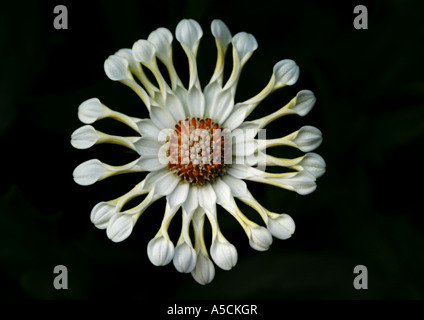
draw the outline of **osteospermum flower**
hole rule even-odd
[[[315,191],[317,178],[325,172],[325,162],[319,155],[310,152],[321,144],[321,133],[316,127],[306,126],[291,134],[277,139],[259,139],[260,133],[272,121],[289,114],[306,115],[314,105],[316,99],[311,91],[302,90],[282,108],[260,119],[245,121],[249,114],[274,90],[296,83],[300,70],[293,60],[282,60],[275,64],[270,81],[260,93],[243,102],[234,103],[237,84],[243,67],[258,46],[253,35],[241,32],[233,36],[221,20],[213,20],[211,30],[216,41],[217,51],[216,67],[209,83],[202,89],[197,73],[196,56],[203,31],[195,20],[181,20],[176,29],[176,38],[187,56],[189,65],[189,82],[186,87],[180,79],[173,64],[172,46],[173,36],[169,30],[160,28],[152,32],[146,40],[138,40],[131,49],[122,49],[107,59],[104,65],[107,76],[128,86],[139,96],[149,113],[150,119],[139,119],[109,109],[95,97],[80,104],[78,117],[86,125],[73,132],[71,144],[76,148],[85,149],[100,143],[112,143],[128,147],[139,154],[139,159],[122,166],[112,166],[95,159],[84,162],[74,170],[74,180],[81,185],[89,185],[113,175],[131,172],[149,172],[145,178],[130,191],[117,199],[99,203],[92,209],[91,220],[99,229],[106,229],[107,236],[114,242],[120,242],[130,235],[140,215],[156,200],[166,196],[165,212],[160,229],[147,246],[148,257],[154,265],[161,266],[172,262],[178,271],[192,274],[196,281],[204,285],[213,280],[215,272],[213,261],[222,269],[228,270],[235,266],[238,258],[236,249],[224,236],[217,221],[217,204],[230,213],[240,224],[246,233],[251,247],[261,251],[267,250],[272,242],[272,236],[281,239],[288,239],[295,231],[295,225],[290,215],[271,212],[265,208],[251,195],[243,179],[273,185],[305,195]],[[107,117],[116,119],[134,129],[135,137],[124,137],[105,134],[93,128],[90,124]],[[290,146],[309,153],[293,159],[278,158],[264,153],[267,148],[281,145]],[[175,245],[168,236],[168,226],[181,207],[182,211],[182,230]],[[239,209],[235,198],[257,210],[265,226],[252,222]],[[225,55],[231,43],[233,59],[232,73],[226,82],[223,77]],[[209,221],[212,231],[212,239],[209,253],[205,245],[204,228],[205,218]],[[260,170],[262,166],[282,166],[293,171],[283,173],[270,173]],[[123,210],[126,203],[141,195],[145,195],[144,200],[134,208]],[[169,81],[162,75],[157,63],[158,59],[167,67]],[[157,83],[153,83],[146,75],[145,69],[150,70]],[[194,237],[189,236],[191,225]]]

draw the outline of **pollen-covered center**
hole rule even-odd
[[[202,185],[206,183],[210,183],[225,173],[225,159],[224,155],[226,141],[222,129],[209,118],[204,119],[198,118],[188,118],[175,124],[175,131],[170,135],[169,145],[169,149],[167,154],[169,159],[168,168],[176,174],[180,178],[192,184]]]

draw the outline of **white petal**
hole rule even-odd
[[[155,141],[159,141],[158,140],[160,129],[149,119],[141,119],[137,124],[139,131],[142,136],[150,139]]]
[[[215,269],[211,260],[201,252],[199,252],[197,258],[197,263],[195,268],[191,273],[194,279],[199,283],[203,285],[210,283],[213,279],[215,275]]]
[[[306,171],[301,171],[296,173],[278,174],[268,174],[266,178],[261,181],[268,183],[297,192],[299,194],[304,195],[312,193],[316,188],[316,180],[313,175]],[[254,181],[258,181],[257,179],[253,178],[248,178]]]
[[[246,117],[247,117],[247,113],[249,112],[249,104],[245,104],[237,103],[233,108],[232,112],[225,121],[222,126],[223,127],[228,129],[231,131],[235,129],[241,125]]]
[[[322,142],[322,134],[320,130],[314,127],[310,126],[305,126],[298,130],[284,137],[275,139],[257,139],[258,146],[258,150],[263,150],[272,147],[282,145],[286,145],[294,147],[299,149],[304,152],[308,152],[313,150],[319,146]]]
[[[119,56],[114,55],[110,55],[106,60],[104,64],[104,69],[106,74],[111,80],[118,81],[131,78],[131,76],[128,69],[128,61],[125,59]]]
[[[302,171],[292,175],[291,177],[285,178],[280,179],[281,186],[282,185],[286,185],[286,187],[289,187],[299,194],[304,195],[311,193],[316,189],[315,177],[308,172],[306,171]]]
[[[219,124],[222,124],[228,117],[231,113],[233,109],[234,105],[234,98],[230,88],[223,90],[218,82],[213,82],[208,85],[205,89],[205,95],[206,109],[208,113],[209,117]]]
[[[156,140],[151,140],[150,137],[146,137],[148,138],[143,137],[138,140],[134,143],[134,145],[138,153],[143,156],[157,156],[159,155],[159,151],[162,145],[161,143]]]
[[[244,160],[245,164],[249,165],[250,166],[255,167],[261,170],[265,170],[267,165],[273,166],[275,165],[279,165],[272,162],[267,162],[269,155],[265,154],[262,152],[259,152],[246,156]],[[242,162],[237,162],[240,163]]]
[[[165,196],[171,193],[176,187],[180,181],[180,180],[173,172],[169,171],[168,172],[164,174],[156,181],[155,186],[155,194]]]
[[[242,65],[249,59],[258,46],[258,44],[254,36],[251,34],[244,32],[240,32],[235,35],[232,39],[232,43],[234,48],[237,52],[238,53],[238,57]]]
[[[134,60],[133,54],[131,49],[125,48],[126,49],[121,49],[115,53],[115,55],[123,58],[128,61],[128,66],[132,72],[138,72],[139,67],[138,62]]]
[[[175,95],[179,97],[181,102],[183,103],[185,112],[187,117],[189,114],[188,109],[186,104],[187,100],[187,94],[188,92],[186,88],[181,84],[177,84],[175,89],[173,89]]]
[[[210,81],[210,83],[216,82],[222,85],[223,81],[224,72],[225,56],[229,44],[232,40],[232,36],[227,26],[220,20],[214,20],[211,25],[211,29],[212,33],[215,38],[217,49],[217,59],[215,69]]]
[[[303,152],[308,152],[313,150],[317,148],[322,142],[322,134],[320,130],[315,127],[311,126],[305,126],[300,129],[295,134],[290,140]]]
[[[116,212],[116,206],[108,202],[100,202],[94,207],[93,208],[91,212],[90,218],[92,222],[97,228],[102,229],[106,229],[107,226],[111,218]]]
[[[165,164],[159,160],[159,156],[157,154],[155,155],[143,155],[139,158],[138,163],[138,165],[144,169],[146,171],[154,171],[162,169],[166,167],[166,164]]]
[[[250,176],[251,176],[249,169],[249,166],[241,164],[234,164],[229,168],[227,169],[227,173],[228,173],[234,177],[240,179],[245,179]]]
[[[238,259],[237,249],[222,236],[217,236],[214,240],[211,246],[210,252],[213,260],[221,269],[225,270],[229,270],[233,268],[236,264]]]
[[[259,128],[263,128],[273,121],[283,116],[292,114],[296,114],[301,116],[305,116],[312,108],[316,102],[316,98],[312,92],[308,90],[302,90],[287,104],[279,110],[276,111],[266,116],[259,119],[254,120],[250,122],[256,124]]]
[[[112,166],[101,162],[97,159],[92,159],[83,163],[76,167],[73,173],[74,179],[78,184],[83,185],[89,185],[106,178],[114,175],[126,173],[131,172],[141,172],[145,171],[141,167],[137,165],[137,160],[121,166]]]
[[[159,266],[163,266],[169,264],[172,260],[174,256],[174,246],[168,237],[162,236],[164,235],[159,235],[152,239],[148,244],[147,253],[148,251],[148,256],[153,265]]]
[[[190,187],[189,183],[181,183],[177,185],[177,186],[172,193],[171,193],[167,196],[167,200],[171,208],[173,208],[181,206],[187,199],[189,193]]]
[[[136,149],[133,143],[140,139],[139,137],[127,137],[117,136],[105,134],[101,132],[96,130],[90,125],[87,125],[78,129],[72,134],[71,139],[71,144],[76,148],[81,149],[85,149],[89,148],[95,144],[106,143],[121,145],[136,151]]]
[[[161,107],[153,106],[152,104],[150,112],[150,116],[152,120],[158,128],[163,129],[174,128],[174,127],[176,123],[172,116],[168,111]]]
[[[221,179],[217,179],[215,183],[212,186],[214,190],[216,197],[216,203],[223,205],[230,203],[231,203],[232,197],[231,190],[229,186]]]
[[[159,28],[149,34],[148,41],[150,42],[154,45],[156,50],[156,54],[163,60],[168,60],[168,55],[171,49],[171,46],[173,39],[172,33],[167,29],[165,28]]]
[[[249,192],[246,183],[242,180],[234,177],[230,175],[223,175],[222,180],[230,187],[232,195],[235,197],[244,197],[249,196]]]
[[[315,104],[316,100],[316,98],[312,91],[308,90],[302,90],[297,93],[295,103],[290,109],[297,113],[297,114],[301,116],[305,116],[312,109]]]
[[[237,129],[244,133],[249,139],[253,139],[258,133],[260,131],[260,127],[256,122],[246,121],[242,123]]]
[[[177,245],[176,249],[175,247],[175,252],[173,260],[174,265],[177,270],[182,273],[188,273],[192,272],[196,265],[197,261],[197,256],[196,252],[193,247],[192,247],[185,242],[180,243],[182,244]]]
[[[271,217],[268,221],[268,225],[267,227],[271,234],[275,237],[282,240],[290,238],[293,233],[294,233],[295,229],[295,224],[293,220],[289,215],[285,214],[282,214],[278,216],[274,218],[275,217]]]
[[[71,143],[74,148],[81,149],[87,149],[94,145],[99,139],[100,137],[95,129],[90,125],[86,125],[86,126],[81,127],[76,130],[72,133],[71,139]]]
[[[129,69],[138,79],[141,82],[152,97],[158,92],[158,88],[147,78],[139,62],[135,60],[133,52],[131,49],[122,49],[114,54],[121,57],[128,61]],[[144,94],[147,94],[139,85],[134,82],[129,82],[125,84],[128,85],[139,95],[144,96],[142,99],[148,97]],[[147,99],[144,99],[145,100],[147,103]],[[147,106],[150,108],[150,105]]]
[[[265,228],[261,226],[255,225],[254,226],[250,228],[249,243],[252,248],[259,251],[264,251],[268,250],[272,243],[272,236],[270,232]]]
[[[184,120],[186,117],[184,107],[182,102],[181,102],[179,97],[173,94],[169,93],[168,93],[166,97],[166,99],[165,103],[166,109],[172,116],[174,120],[173,122],[174,126],[179,120]],[[200,107],[199,105],[196,106]]]
[[[220,19],[216,19],[212,21],[211,27],[211,31],[213,35],[217,40],[220,44],[222,48],[225,48],[230,42],[231,44],[232,36],[228,28],[223,21],[219,20]]]
[[[315,178],[317,178],[321,176],[325,173],[326,169],[326,164],[323,158],[319,155],[315,153],[307,153],[299,163],[298,166],[300,166],[305,170],[312,174]]]
[[[153,190],[145,190],[145,191],[137,193],[134,194],[134,197],[144,194],[148,192],[147,196],[136,206],[130,209],[128,209],[122,212],[123,214],[132,215],[136,218],[138,219],[138,218],[150,205],[162,197],[160,196],[155,194]],[[122,201],[120,200],[117,205],[120,209],[130,200],[134,198],[130,196],[128,197]]]
[[[82,122],[86,124],[91,124],[100,119],[105,117],[109,114],[110,110],[110,109],[105,106],[101,103],[99,99],[96,98],[92,98],[81,103],[78,109],[78,116],[81,122]]]
[[[217,99],[222,86],[216,81],[210,83],[204,88],[204,92],[205,106],[206,116],[212,118],[211,113],[211,109],[212,111],[215,107],[215,103]]]
[[[236,138],[232,140],[232,156],[243,156],[241,160],[237,158],[235,163],[244,163],[245,159],[244,156],[251,156],[257,149],[257,140],[252,138],[257,134],[257,130],[253,129],[245,128],[246,129],[237,128],[231,132],[232,138]]]
[[[97,159],[92,159],[82,163],[74,169],[73,175],[75,182],[81,185],[90,185],[94,183],[103,177],[109,171],[107,167],[101,162]]]
[[[264,222],[267,223],[268,219],[268,212],[252,195],[247,188],[245,182],[239,179],[235,178],[230,175],[226,175],[222,180],[230,187],[232,195],[247,204],[258,212]],[[239,215],[241,218],[241,211]],[[245,224],[241,222],[242,226]],[[232,202],[236,205],[234,201]],[[245,228],[246,233],[248,233]],[[226,208],[228,211],[227,207]]]
[[[142,63],[147,65],[151,65],[153,62],[155,58],[155,46],[149,41],[143,39],[136,42],[135,42],[132,48],[133,55],[135,60]]]
[[[107,235],[112,241],[116,242],[120,242],[126,239],[131,233],[133,229],[134,225],[133,215],[120,214],[120,215],[113,216],[109,223],[107,227]]]
[[[210,184],[206,184],[198,189],[199,205],[203,208],[208,212],[212,212],[214,207],[216,206],[216,196],[215,192],[213,188]]]
[[[203,118],[205,111],[205,98],[201,90],[194,86],[188,91],[187,96],[187,105],[190,117],[198,117]],[[180,119],[180,120],[185,118],[184,117]]]
[[[199,190],[199,188],[197,187],[191,187],[190,186],[189,191],[186,201],[182,205],[184,210],[186,211],[188,215],[192,215],[194,211],[198,208],[199,204],[198,196]]]
[[[274,66],[273,71],[273,75],[274,73],[276,84],[275,82],[275,87],[280,87],[286,85],[291,85],[295,84],[299,76],[299,68],[296,63],[292,60],[288,59],[280,61]]]
[[[177,25],[176,32],[176,37],[179,42],[183,44],[196,56],[197,49],[201,38],[203,34],[203,32],[199,24],[195,20],[189,19],[184,19]]]
[[[166,168],[166,169],[159,170],[151,172],[146,176],[144,180],[144,184],[143,189],[146,190],[150,190],[154,188],[156,183],[160,179],[165,175],[171,172]]]

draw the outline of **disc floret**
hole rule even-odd
[[[193,184],[201,185],[213,182],[225,173],[226,166],[224,154],[226,142],[222,129],[213,121],[209,118],[187,118],[176,123],[174,132],[171,134],[169,142],[168,159],[169,159],[168,168],[183,180]]]

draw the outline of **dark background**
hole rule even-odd
[[[169,1],[94,1],[82,3],[38,1],[11,2],[0,13],[1,38],[0,111],[0,297],[4,299],[93,299],[109,298],[162,299],[424,299],[424,232],[422,210],[424,108],[423,51],[424,27],[422,21],[423,3],[417,0],[319,2],[315,1]],[[310,89],[317,95],[317,104],[307,117],[287,117],[269,128],[268,137],[280,137],[304,125],[314,125],[323,131],[324,142],[316,151],[326,159],[327,172],[318,182],[318,188],[312,195],[302,196],[274,187],[248,183],[254,196],[271,211],[290,213],[298,228],[291,240],[276,240],[266,253],[251,249],[242,229],[223,211],[219,211],[220,224],[225,235],[238,249],[240,261],[232,271],[216,270],[215,280],[207,286],[198,285],[191,276],[178,273],[171,264],[158,269],[147,258],[147,243],[157,233],[164,210],[164,200],[157,202],[141,216],[131,236],[117,245],[107,238],[105,232],[94,227],[89,218],[91,209],[97,202],[113,199],[128,191],[144,175],[118,176],[83,188],[72,180],[72,170],[82,162],[95,157],[114,165],[126,163],[136,156],[117,147],[100,145],[88,150],[74,150],[70,144],[71,133],[81,125],[77,117],[77,107],[86,99],[96,97],[113,109],[138,117],[148,117],[145,108],[130,88],[107,79],[102,65],[107,56],[142,39],[159,26],[173,31],[182,18],[194,18],[202,25],[204,35],[199,48],[198,62],[201,81],[204,86],[213,72],[216,56],[214,40],[210,33],[210,22],[216,18],[222,19],[234,34],[245,30],[256,37],[259,47],[243,71],[237,95],[237,102],[253,96],[266,85],[275,63],[289,57],[300,65],[301,75],[296,85],[279,90],[261,104],[251,118],[270,113],[285,104],[301,89]],[[355,30],[353,8],[360,3],[368,7],[369,30]],[[55,30],[53,8],[60,4],[68,6],[69,30]],[[55,265],[67,265],[69,276],[69,290],[54,290]],[[354,290],[355,265],[366,265],[369,275],[369,290]],[[105,120],[94,126],[110,133],[126,132],[112,121]],[[175,62],[185,78],[186,59],[174,41]],[[176,218],[170,231],[174,241],[178,238],[180,219]],[[278,155],[294,154],[289,148],[283,148]],[[254,213],[243,207],[249,216]]]

